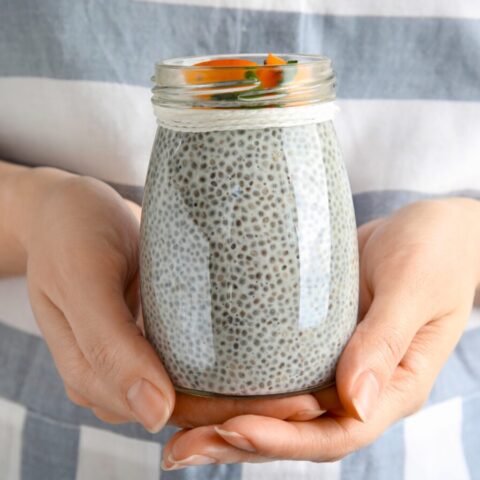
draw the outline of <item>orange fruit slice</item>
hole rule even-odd
[[[258,63],[244,59],[224,58],[226,59],[217,59],[200,62],[194,65],[196,67],[205,67],[200,69],[185,70],[185,78],[188,84],[193,84],[214,83],[241,80],[245,79],[247,68],[208,68],[211,67],[254,67],[258,66]]]
[[[288,63],[287,61],[271,53],[269,53],[265,61],[265,65],[283,65]]]
[[[263,88],[268,89],[275,88],[283,79],[283,74],[282,69],[265,68],[261,68],[257,70],[257,76],[261,82]],[[265,61],[265,65],[271,66],[278,65],[285,65],[289,62],[271,53],[269,53]]]

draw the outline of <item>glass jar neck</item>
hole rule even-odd
[[[310,55],[278,55],[287,63],[279,65],[263,65],[266,54],[243,54],[241,55],[222,55],[211,57],[194,57],[171,59],[156,64],[152,102],[158,107],[217,109],[241,109],[283,107],[310,105],[335,100],[335,77],[331,64],[331,60],[325,57]],[[223,66],[212,65],[212,60],[236,59],[236,64],[232,66]]]

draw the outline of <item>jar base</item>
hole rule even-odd
[[[248,395],[241,395],[227,394],[191,389],[180,387],[173,385],[176,392],[198,397],[211,398],[216,398],[233,399],[237,400],[241,399],[248,400],[252,399],[275,398],[282,398],[320,391],[335,385],[335,381],[334,381],[325,385],[310,387],[306,389],[298,390],[290,392],[270,394]]]

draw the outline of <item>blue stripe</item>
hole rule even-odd
[[[471,480],[480,480],[480,393],[465,399],[462,404],[463,416],[462,433],[463,449]]]
[[[75,479],[76,475],[79,438],[79,428],[52,421],[35,415],[27,415],[23,433],[22,443],[21,480],[38,480],[42,479],[63,480]]]
[[[398,422],[371,445],[348,456],[341,463],[341,480],[404,480],[404,465],[405,455],[403,422]]]
[[[154,62],[160,59],[175,56],[235,52],[283,51],[287,52],[322,53],[333,58],[339,81],[339,96],[345,98],[438,99],[480,101],[480,20],[437,18],[397,18],[309,15],[287,12],[272,12],[134,2],[130,0],[103,1],[31,0],[3,0],[2,5],[2,27],[0,31],[0,75],[38,76],[66,79],[95,80],[149,86]]]
[[[386,190],[384,191],[373,191],[354,194],[353,199],[355,209],[356,221],[358,226],[380,217],[390,215],[395,211],[409,204],[419,201],[430,199],[435,199],[455,197],[463,197],[472,198],[480,200],[480,190],[461,190],[444,192],[435,194],[409,190]]]
[[[472,198],[480,200],[480,190],[462,190],[448,191],[434,194],[419,191],[407,190],[386,190],[382,191],[371,191],[354,194],[353,197],[357,226],[361,225],[369,221],[380,217],[389,215],[395,211],[409,204],[422,200],[455,197],[461,197]],[[142,203],[144,190],[143,186],[138,186],[107,182],[111,186],[123,197],[133,201],[140,205]],[[30,166],[34,166],[27,162],[8,159],[9,162]]]

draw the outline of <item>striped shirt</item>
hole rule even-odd
[[[480,199],[480,3],[475,0],[378,1],[316,0],[88,0],[2,0],[0,14],[0,159],[32,165],[49,165],[100,178],[115,187],[122,195],[140,202],[155,128],[149,93],[153,62],[166,57],[239,52],[286,52],[319,53],[332,57],[337,75],[340,112],[335,122],[349,173],[358,225],[420,199],[461,195]],[[397,423],[371,445],[335,463],[279,462],[225,466],[206,466],[168,472],[160,472],[161,449],[174,430],[167,428],[157,435],[148,434],[138,425],[109,426],[67,400],[59,377],[33,319],[24,278],[0,279],[0,480],[101,479],[277,480],[480,479],[480,312],[475,308],[468,328],[438,378],[427,404],[419,413]]]

